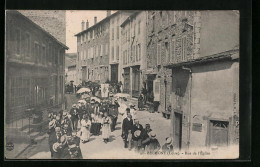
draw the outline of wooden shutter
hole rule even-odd
[[[161,44],[159,44],[161,43],[157,44],[157,65],[161,65]]]
[[[157,79],[153,81],[153,86],[154,84],[153,89],[154,97],[154,101],[160,101],[160,81],[161,80]]]

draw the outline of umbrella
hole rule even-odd
[[[84,100],[79,100],[78,103],[82,103],[86,104],[86,101]]]
[[[130,97],[130,95],[125,93],[118,93],[113,96],[115,97],[123,97],[121,98],[125,97],[124,98]]]
[[[89,98],[91,96],[87,94],[83,94],[82,96],[83,100],[85,98]]]
[[[86,92],[90,92],[92,91],[88,88],[80,88],[77,92],[78,94]]]
[[[99,102],[100,104],[101,100],[99,98],[95,97],[91,97],[91,101],[93,98],[94,100]]]

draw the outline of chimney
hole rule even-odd
[[[86,25],[86,29],[90,28],[89,27],[89,23],[87,19]]]
[[[108,18],[111,14],[111,10],[107,10],[107,16]]]
[[[84,27],[85,23],[83,19],[81,25],[82,23],[82,31],[84,31]]]
[[[97,17],[95,15],[94,20],[94,26],[97,22]]]

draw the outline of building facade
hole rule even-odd
[[[69,49],[67,47],[39,26],[17,11],[6,11],[6,65],[5,63],[6,71],[5,88],[6,116],[6,120],[10,121],[13,119],[17,119],[24,114],[24,111],[29,108],[34,108],[38,109],[53,105],[59,105],[63,102],[64,96],[64,61],[65,49]]]
[[[141,92],[143,85],[143,78],[142,71],[146,69],[147,65],[146,56],[146,25],[147,11],[137,11],[126,19],[121,25],[122,29],[121,51],[122,59],[120,69],[122,77],[123,88],[123,92],[128,93],[133,97],[138,97]]]
[[[58,41],[64,44],[66,44],[66,11],[64,10],[17,10],[36,24],[43,28],[46,31],[56,38]]]
[[[82,24],[83,28],[81,33],[76,34],[77,38],[77,49],[78,53],[77,64],[77,69],[78,75],[77,82],[82,84],[82,81],[96,81],[101,83],[105,83],[109,78],[109,34],[109,19],[106,18],[101,21],[97,23],[97,17],[95,17],[94,25],[90,27],[88,21],[86,23],[86,29],[84,29],[85,24],[83,20]]]
[[[67,53],[65,56],[65,83],[70,83],[71,81],[75,82],[72,84],[76,85],[80,84],[76,82],[76,78],[77,74],[76,64],[77,54],[75,53]]]
[[[121,70],[122,58],[122,50],[121,46],[122,46],[121,42],[122,38],[121,28],[120,26],[126,19],[129,16],[134,12],[132,11],[118,11],[112,15],[110,15],[110,11],[107,11],[108,13],[109,18],[110,22],[110,28],[109,32],[110,36],[109,44],[110,50],[109,48],[110,53],[109,60],[109,80],[112,82],[118,83],[120,81],[122,82]]]
[[[239,117],[238,113],[239,109],[238,105],[239,69],[239,47],[239,14],[235,11],[166,11],[149,11],[148,17],[147,34],[147,59],[148,67],[146,73],[147,78],[146,82],[149,91],[153,90],[154,98],[157,97],[160,101],[159,111],[164,111],[168,105],[172,105],[172,111],[171,115],[172,125],[171,135],[173,136],[175,148],[184,149],[198,147],[224,146],[237,145],[239,136],[238,131]]]

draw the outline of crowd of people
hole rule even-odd
[[[49,128],[48,132],[49,136],[49,146],[52,158],[57,159],[79,159],[83,158],[81,152],[80,145],[90,141],[91,135],[97,136],[101,135],[104,143],[109,143],[110,135],[116,128],[119,114],[120,115],[122,126],[122,134],[121,136],[124,142],[124,147],[130,150],[134,149],[135,151],[140,153],[149,152],[155,152],[161,149],[164,151],[173,151],[172,142],[171,138],[166,138],[166,146],[161,147],[157,139],[154,131],[150,128],[150,124],[146,124],[144,128],[136,117],[136,112],[135,105],[130,105],[129,109],[124,103],[122,99],[114,99],[110,98],[102,100],[98,99],[85,98],[79,101],[77,104],[73,104],[71,109],[69,111],[63,110],[57,113],[53,112],[49,112]]]

